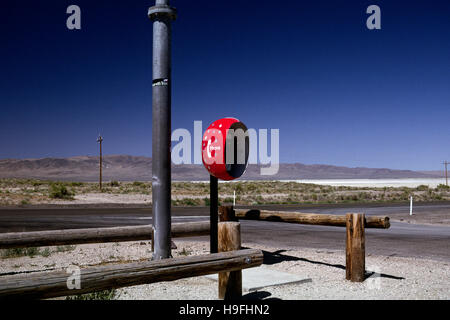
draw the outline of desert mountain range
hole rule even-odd
[[[249,165],[241,179],[248,180],[328,179],[383,179],[406,178],[438,178],[442,175],[435,171],[428,171],[395,170],[383,168],[367,168],[361,167],[353,168],[321,164],[307,165],[299,163],[280,164],[279,173],[273,176],[260,176],[260,165]],[[0,178],[26,178],[68,181],[98,181],[99,161],[98,156],[78,156],[67,158],[17,159],[0,159]],[[105,155],[103,159],[103,180],[132,181],[151,181],[152,159],[148,157],[124,155]],[[172,165],[172,179],[180,181],[209,180],[209,176],[203,165]]]

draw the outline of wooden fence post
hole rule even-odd
[[[356,214],[348,213],[346,216],[346,279],[355,282],[363,282],[365,278],[365,231],[364,227],[365,219],[365,214]]]
[[[238,221],[237,217],[236,219],[235,211],[233,206],[220,206],[219,209],[219,219],[221,222],[234,221]]]
[[[227,300],[232,299],[240,299],[242,296],[242,270],[237,270],[239,271],[224,272],[218,273],[218,291],[219,299],[223,299]],[[218,225],[218,248],[219,252],[233,251],[241,249],[241,245],[240,222],[220,222]]]

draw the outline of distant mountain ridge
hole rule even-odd
[[[260,171],[260,165],[249,165],[241,179],[248,180],[289,180],[312,179],[384,179],[407,178],[438,178],[442,176],[436,171],[425,171],[397,170],[382,168],[368,168],[360,167],[354,168],[321,164],[307,165],[299,163],[292,164],[280,164],[279,172],[272,176],[261,176]],[[0,159],[0,178],[27,178],[72,181],[98,181],[99,162],[97,156],[78,156],[67,158],[17,159]],[[123,155],[108,155],[103,157],[103,180],[134,181],[151,181],[152,160],[150,157]],[[172,179],[178,181],[209,180],[209,175],[202,165],[172,165]]]

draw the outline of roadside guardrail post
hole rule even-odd
[[[365,215],[358,213],[347,213],[346,216],[346,279],[355,282],[363,282],[365,278]]]
[[[234,207],[232,206],[220,206],[219,209],[219,220],[222,222],[232,221],[236,221],[237,223],[238,219],[236,217]]]
[[[240,299],[242,296],[242,270],[237,270],[239,271],[223,272],[218,273],[218,293],[219,299],[223,299],[227,300],[232,299]],[[218,248],[219,252],[235,251],[241,249],[241,245],[240,222],[220,222],[218,225]]]

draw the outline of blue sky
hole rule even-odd
[[[172,5],[178,9],[178,19],[173,24],[173,69],[172,129],[185,128],[193,131],[193,120],[203,120],[204,128],[213,121],[224,116],[235,116],[251,128],[280,128],[280,162],[294,162],[420,170],[440,170],[442,160],[450,158],[449,140],[450,96],[450,1],[290,1],[278,2],[262,0],[234,1],[172,1]],[[100,131],[104,137],[104,154],[151,155],[151,67],[152,25],[147,16],[147,9],[154,1],[51,1],[21,1],[3,0],[0,5],[1,28],[0,73],[0,158],[29,158],[97,155],[96,137]],[[81,30],[71,31],[66,28],[66,7],[76,3],[81,9]],[[368,30],[366,8],[373,3],[381,7],[381,30]]]

